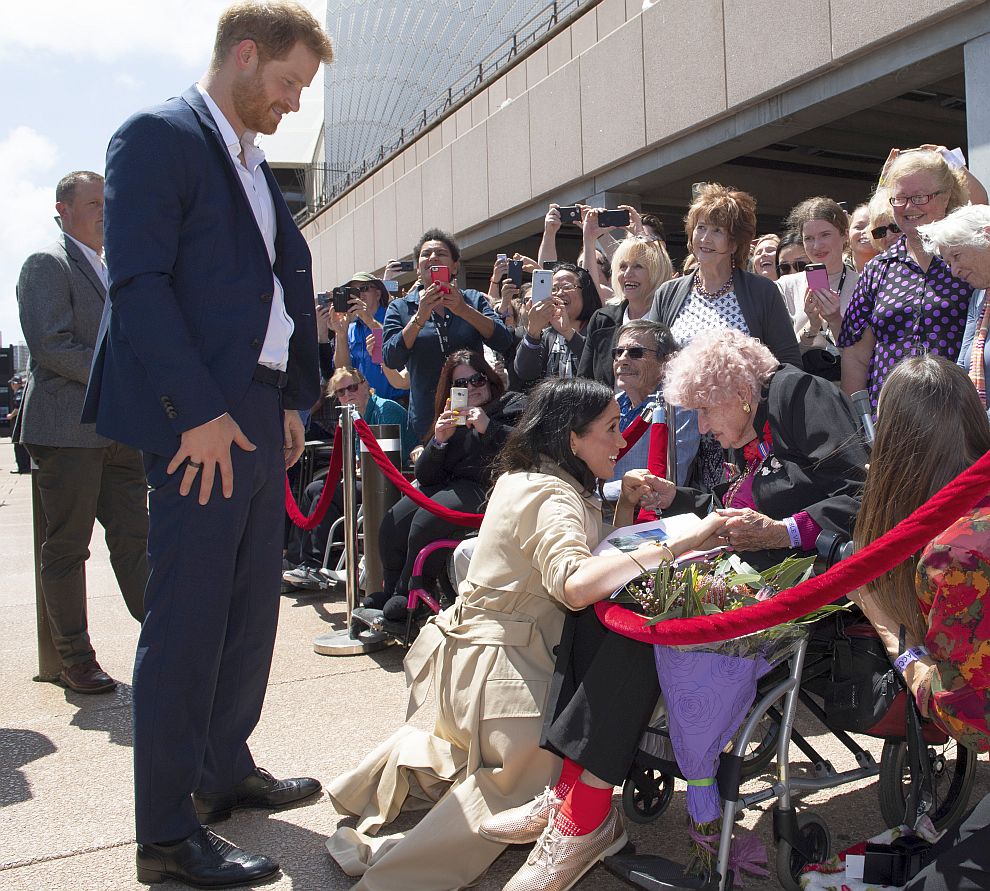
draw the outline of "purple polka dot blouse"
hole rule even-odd
[[[838,346],[847,347],[859,342],[868,327],[872,329],[876,343],[868,374],[868,388],[875,413],[879,391],[889,373],[902,359],[926,353],[936,354],[955,362],[960,352],[972,287],[953,276],[940,256],[934,256],[926,273],[907,253],[906,239],[902,236],[894,245],[868,263],[860,277],[843,319]]]

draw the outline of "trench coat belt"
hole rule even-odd
[[[410,697],[407,718],[416,712],[425,699],[437,667],[437,657],[445,639],[449,638],[480,646],[507,647],[526,647],[531,640],[535,624],[532,618],[519,619],[518,614],[503,613],[465,605],[459,599],[455,605],[432,618],[423,628],[405,658],[404,665],[410,688]]]

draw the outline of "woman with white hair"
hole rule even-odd
[[[988,403],[986,390],[987,358],[985,348],[990,320],[990,305],[986,300],[986,290],[990,285],[990,205],[968,205],[953,211],[942,220],[919,227],[918,233],[926,250],[939,254],[948,265],[953,275],[975,289],[971,298],[958,363],[967,370],[976,387],[985,409]]]

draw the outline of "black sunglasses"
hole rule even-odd
[[[784,275],[803,271],[809,263],[810,261],[796,260],[791,262],[785,262],[777,264],[777,271],[779,275]]]
[[[900,234],[902,230],[895,223],[889,223],[889,224],[876,227],[869,232],[874,240],[879,240],[885,237],[888,233],[888,231],[894,234]]]
[[[479,388],[489,382],[487,377],[482,372],[477,372],[469,377],[465,377],[453,379],[452,386],[463,388],[469,386]]]
[[[653,353],[659,355],[659,350],[644,348],[639,346],[627,347],[618,346],[612,349],[611,353],[613,360],[617,360],[625,353],[631,359],[636,360],[644,358],[646,353]]]
[[[358,382],[353,384],[341,387],[334,390],[334,395],[339,399],[344,393],[356,393],[363,382]]]

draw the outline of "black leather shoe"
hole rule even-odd
[[[229,818],[233,809],[248,808],[281,809],[319,793],[322,787],[318,780],[310,778],[276,779],[266,770],[256,767],[253,772],[232,789],[221,793],[194,794],[193,800],[200,821],[205,824],[217,822]]]
[[[279,863],[268,856],[251,854],[236,847],[206,827],[201,827],[182,842],[170,845],[138,844],[136,860],[138,881],[145,884],[154,884],[174,879],[194,887],[211,889],[237,887],[253,883],[279,872]]]

